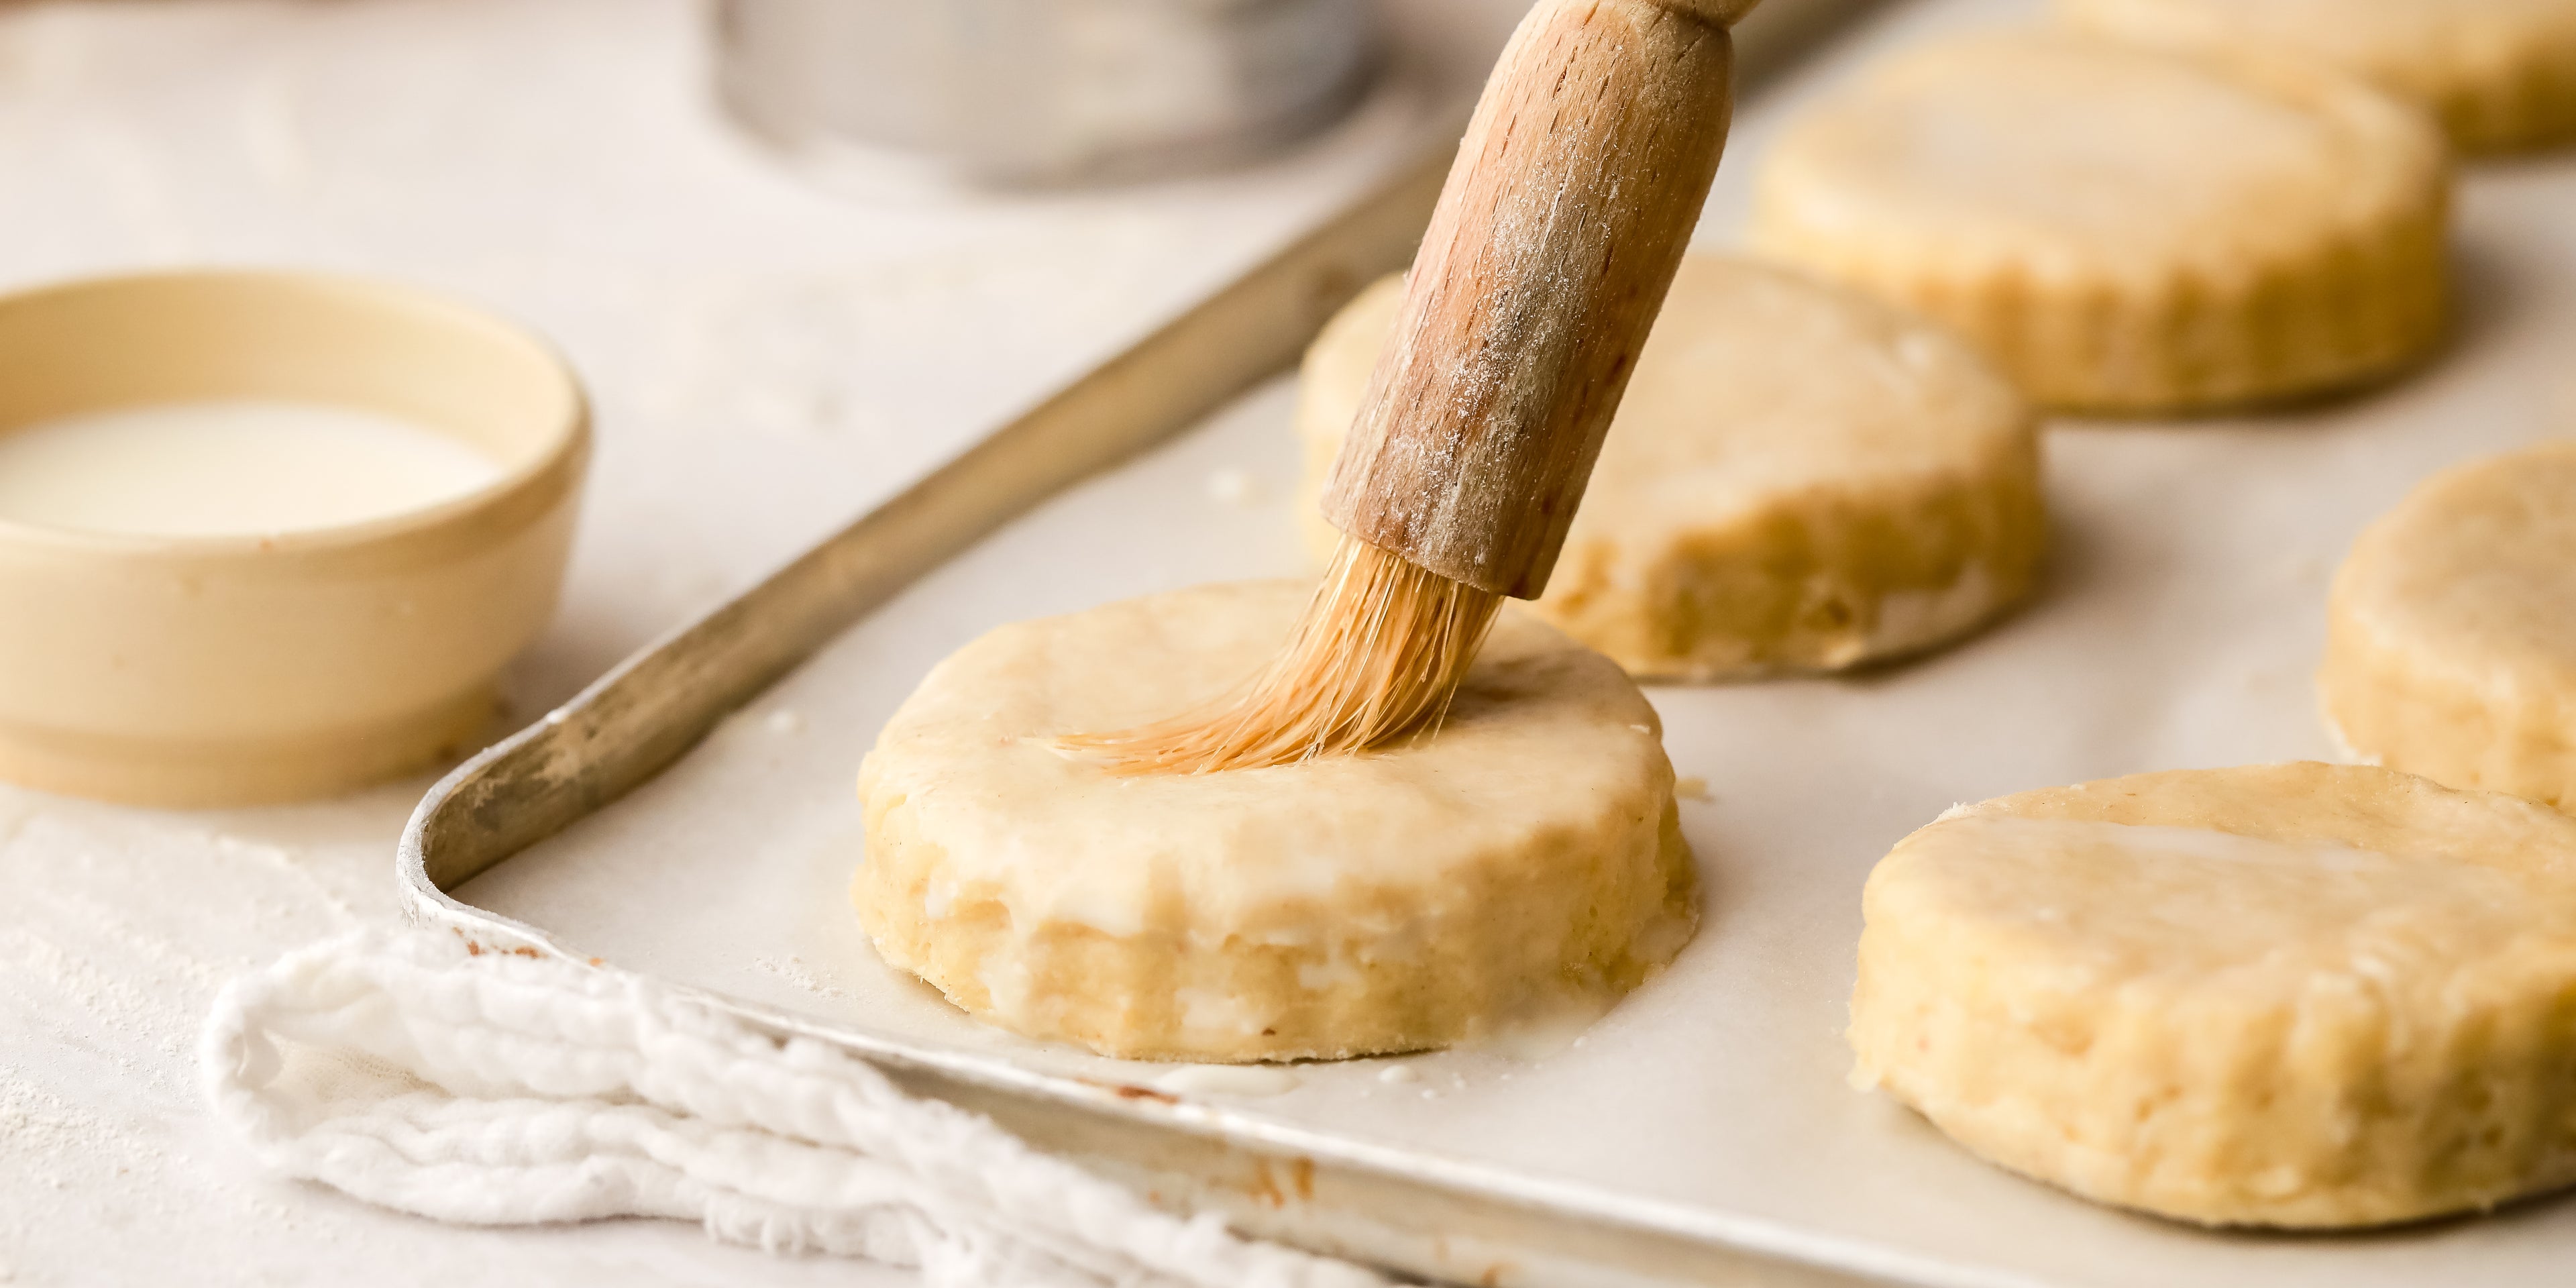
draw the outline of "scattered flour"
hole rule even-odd
[[[758,968],[806,992],[829,999],[839,999],[846,996],[844,990],[828,983],[816,975],[800,957],[791,956],[783,958],[763,956],[755,958],[752,963]]]

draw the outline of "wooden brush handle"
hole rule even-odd
[[[1398,326],[1379,356],[1362,409],[1338,458],[1322,507],[1339,529],[1460,583],[1529,599],[1544,588],[1633,365],[1677,267],[1715,172],[1731,110],[1731,42],[1725,26],[1753,7],[1753,0],[1542,0],[1518,28],[1484,91],[1411,272]]]

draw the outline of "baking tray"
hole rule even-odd
[[[1889,845],[1954,802],[2125,772],[2334,755],[2311,698],[2326,580],[2353,534],[2428,471],[2576,427],[2576,160],[2557,158],[2472,169],[2459,203],[2463,314],[2457,343],[2427,370],[2373,395],[2255,419],[2053,426],[2048,473],[2057,540],[2048,582],[2035,604],[1982,638],[1916,663],[1842,679],[1652,690],[1679,773],[1710,784],[1682,813],[1708,889],[1702,932],[1672,967],[1579,1036],[1386,1060],[1289,1066],[1278,1087],[1248,1086],[1021,1040],[980,1026],[876,960],[847,912],[842,889],[862,850],[854,770],[879,725],[934,660],[994,624],[1196,582],[1303,571],[1285,363],[1333,303],[1404,255],[1439,179],[1428,162],[729,605],[631,660],[566,707],[460,768],[423,800],[398,857],[409,909],[491,944],[604,961],[681,985],[767,1029],[828,1040],[876,1060],[914,1090],[959,1102],[1174,1205],[1216,1207],[1247,1230],[1452,1282],[1506,1284],[2336,1285],[2564,1284],[2576,1259],[2576,1202],[2541,1200],[2488,1217],[2339,1237],[2208,1233],[2098,1208],[1982,1165],[1884,1098],[1847,1090],[1843,1026],[1863,876]],[[2028,10],[2000,0],[1928,0],[1888,7],[1744,102],[1702,240],[1723,245],[1741,220],[1750,163],[1798,103],[1888,48]]]

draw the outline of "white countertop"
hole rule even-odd
[[[1013,201],[865,203],[808,184],[715,120],[705,93],[700,8],[683,0],[194,0],[0,5],[0,290],[91,273],[210,263],[327,268],[403,279],[481,302],[533,325],[565,348],[595,394],[601,441],[562,615],[509,680],[518,713],[539,712],[662,630],[729,594],[1312,222],[1408,146],[1441,77],[1403,76],[1325,138],[1256,168],[1126,190]],[[0,1283],[210,1282],[423,1284],[904,1283],[908,1276],[844,1262],[784,1260],[708,1242],[697,1230],[660,1221],[501,1232],[442,1227],[262,1176],[200,1113],[192,1046],[207,999],[229,977],[292,946],[393,914],[391,847],[427,776],[333,803],[188,815],[112,808],[0,787]],[[1398,20],[1451,74],[1488,56],[1519,0],[1405,0]]]

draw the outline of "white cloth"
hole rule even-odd
[[[369,931],[304,949],[229,984],[215,1002],[199,1049],[212,1107],[275,1171],[328,1184],[366,1201],[445,1221],[495,1226],[639,1216],[701,1219],[712,1236],[778,1251],[838,1253],[917,1267],[936,1288],[1373,1288],[1386,1281],[1360,1268],[1237,1237],[1210,1214],[1181,1220],[1066,1162],[1036,1151],[979,1115],[902,1093],[877,1069],[819,1041],[774,1038],[632,973],[468,948],[452,933]]]

